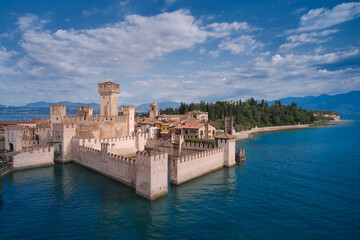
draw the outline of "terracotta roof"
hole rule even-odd
[[[178,119],[182,120],[180,119],[186,119],[190,117],[186,115],[158,115],[163,118],[174,119]]]
[[[137,123],[142,124],[154,124],[154,121],[150,118],[140,118],[142,119],[137,119]]]
[[[19,125],[9,125],[11,126],[7,126],[6,125],[5,130],[29,130],[29,127],[27,127]]]
[[[202,112],[198,110],[194,110],[194,111],[189,112],[186,114],[205,114],[208,112]]]
[[[37,119],[27,120],[0,120],[0,124],[34,124],[38,122],[41,122],[45,120],[49,120],[47,119],[35,118]]]
[[[225,133],[223,134],[222,134],[215,136],[215,138],[224,139],[235,139],[236,137],[232,135]]]
[[[204,123],[188,123],[184,125],[180,125],[175,128],[177,129],[198,129],[204,126],[206,124]]]

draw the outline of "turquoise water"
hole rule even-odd
[[[238,145],[246,148],[247,159],[243,165],[228,169],[222,169],[177,187],[171,186],[169,195],[150,203],[136,196],[134,190],[100,175],[74,164],[58,164],[53,167],[49,167],[13,172],[2,179],[4,187],[0,209],[0,239],[360,239],[360,122],[345,122],[336,127],[316,128],[258,134],[254,141],[239,142]]]

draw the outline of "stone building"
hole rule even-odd
[[[208,112],[203,112],[195,110],[196,111],[193,111],[186,113],[187,115],[197,119],[202,122],[208,122]]]
[[[216,133],[216,129],[212,126],[208,124],[204,123],[188,123],[186,124],[177,126],[175,129],[175,133],[183,135],[186,138],[206,139],[213,139]]]
[[[149,109],[149,118],[153,120],[159,115],[158,106],[158,105],[154,102],[150,104]]]

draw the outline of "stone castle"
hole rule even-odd
[[[134,128],[135,110],[134,106],[121,106],[121,114],[118,113],[118,96],[120,92],[120,85],[112,82],[98,83],[98,89],[100,96],[100,115],[93,115],[92,107],[78,107],[76,116],[66,116],[66,105],[51,105],[50,110],[50,129],[45,130],[37,143],[26,142],[22,141],[22,147],[15,147],[20,143],[15,143],[12,130],[8,131],[9,136],[6,144],[20,150],[12,156],[14,166],[22,167],[51,164],[55,161],[60,163],[71,162],[81,165],[125,184],[136,189],[137,194],[150,200],[168,194],[168,178],[171,183],[177,185],[225,166],[230,167],[235,165],[235,136],[225,133],[215,137],[215,144],[193,143],[185,142],[183,134],[173,134],[170,139],[164,140],[150,138],[147,133],[135,133]],[[150,104],[150,117],[156,117],[158,113],[157,104]]]

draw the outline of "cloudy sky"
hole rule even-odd
[[[121,1],[103,0],[63,0],[59,1],[37,0],[0,0],[0,105],[22,105],[30,102],[43,101],[53,102],[62,101],[98,102],[97,83],[105,81],[113,81],[120,84],[119,104],[139,104],[152,101],[208,101],[245,99],[249,97],[272,100],[284,97],[343,93],[360,89],[360,2],[348,2],[328,0],[278,0],[274,1],[258,0],[246,1],[232,0],[125,0]]]

